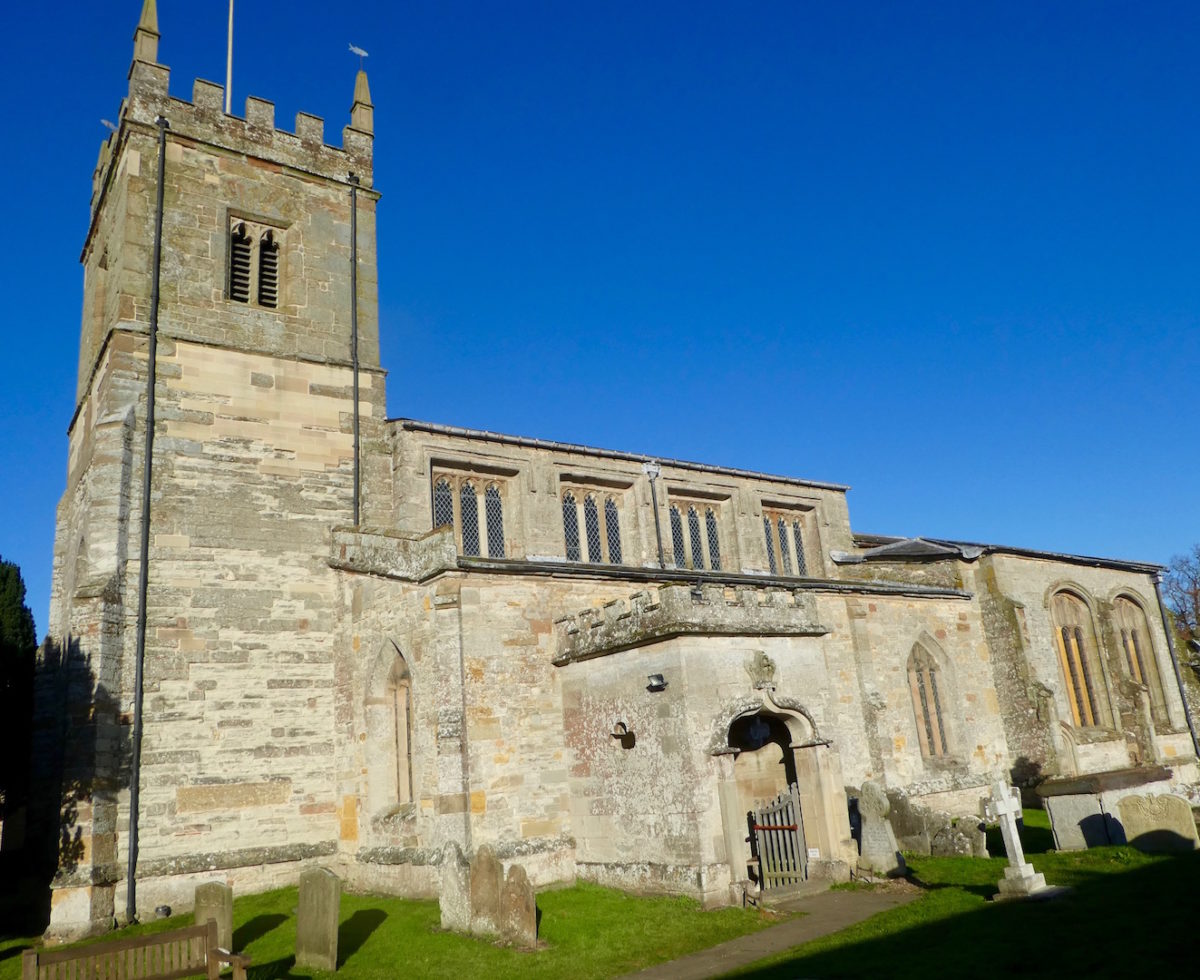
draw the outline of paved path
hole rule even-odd
[[[706,980],[817,938],[843,929],[883,911],[903,905],[917,897],[918,892],[868,891],[839,891],[825,892],[790,903],[788,909],[806,914],[752,934],[740,937],[700,952],[629,975],[623,980]]]

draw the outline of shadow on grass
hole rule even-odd
[[[234,930],[232,939],[234,951],[244,951],[248,945],[270,932],[287,920],[287,916],[279,913],[257,915]]]
[[[24,950],[32,948],[31,945],[19,944],[0,950],[0,961],[13,957],[21,955]]]
[[[370,936],[387,919],[387,914],[379,908],[355,911],[349,919],[340,924],[338,939],[338,966],[342,966],[353,955],[357,952]]]
[[[922,901],[869,921],[875,938],[824,949],[819,939],[813,952],[805,956],[802,948],[784,962],[735,974],[760,980],[783,980],[799,976],[827,978],[873,976],[928,978],[932,970],[942,977],[1003,976],[1042,977],[1084,976],[1106,978],[1185,974],[1194,968],[1193,931],[1195,886],[1200,877],[1200,853],[1162,860],[1133,870],[1076,879],[1071,891],[1052,899],[980,905],[973,903],[957,912],[947,903],[941,917],[879,935],[887,926],[885,916],[919,915],[923,905],[946,891],[935,885]],[[968,886],[959,890],[977,892],[979,888]]]
[[[247,970],[247,980],[284,980],[293,976],[291,971],[295,964],[295,956],[291,956],[259,965],[251,965]]]
[[[1047,826],[1036,826],[1029,820],[1019,820],[1018,831],[1024,852],[1028,855],[1047,853],[1056,850],[1052,830]],[[1000,826],[986,826],[985,831],[987,848],[990,855],[1004,858],[1006,851]]]

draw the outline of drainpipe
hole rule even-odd
[[[351,319],[352,323],[351,352],[353,382],[353,526],[357,528],[360,520],[360,429],[357,286],[357,192],[360,182],[356,174],[350,172],[349,177],[351,201]]]
[[[1200,758],[1200,744],[1185,692],[1181,671],[1173,640],[1173,632],[1161,594],[1162,572],[1157,572],[1154,579],[1156,597],[1159,607],[1168,648],[1183,706],[1185,717],[1197,758]]]
[[[160,115],[156,120],[158,131],[158,160],[157,187],[150,309],[143,472],[137,618],[130,782],[126,918],[129,923],[136,922],[136,876],[140,783],[140,761],[142,733],[143,682],[147,612],[148,574],[153,442],[154,437],[157,334],[161,270],[161,257],[164,199],[164,178],[167,120]]]
[[[656,480],[660,474],[660,468],[656,461],[645,461],[642,465],[643,471],[649,479],[651,492],[655,526],[658,560],[660,568],[665,568],[659,511],[657,502],[656,487]]]

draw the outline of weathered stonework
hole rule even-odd
[[[752,868],[745,816],[756,803],[797,785],[810,875],[844,878],[857,861],[845,790],[871,780],[936,813],[971,818],[994,780],[1030,788],[1046,777],[1161,765],[1166,789],[1195,798],[1198,772],[1154,591],[1155,566],[950,542],[856,537],[842,485],[659,459],[653,486],[639,455],[386,417],[385,375],[379,360],[371,99],[362,75],[340,148],[325,145],[322,120],[300,113],[293,134],[276,130],[271,103],[249,98],[244,118],[223,114],[221,87],[197,81],[190,103],[169,97],[155,30],[141,29],[119,127],[100,152],[82,261],[85,277],[78,386],[55,549],[50,640],[41,652],[35,737],[49,786],[66,787],[30,816],[61,843],[50,934],[64,937],[107,928],[125,900],[151,282],[155,192],[163,180],[164,214],[151,492],[137,908],[189,907],[196,884],[218,873],[241,894],[290,882],[319,861],[354,886],[427,897],[438,893],[444,848],[492,848],[502,865],[521,864],[532,888],[580,877],[639,890],[690,894],[713,906],[739,899]],[[1051,605],[1064,589],[1085,607],[1096,645],[1097,696],[1112,709],[1096,725],[1075,722]],[[276,306],[232,299],[227,280],[232,221],[277,233],[280,287]],[[1115,614],[1124,602],[1144,615],[1142,653],[1159,686],[1134,680]],[[361,417],[361,513],[354,527],[354,410]],[[975,845],[942,822],[918,832],[950,849]],[[357,282],[359,397],[355,406],[349,300]],[[357,176],[357,266],[350,267],[351,171]],[[158,116],[167,120],[164,173],[158,170]],[[474,532],[462,519],[475,499]]]

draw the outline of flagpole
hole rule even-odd
[[[227,67],[225,91],[225,114],[229,115],[231,111],[232,85],[233,30],[234,18],[234,0],[229,0],[229,7],[227,41]]]

